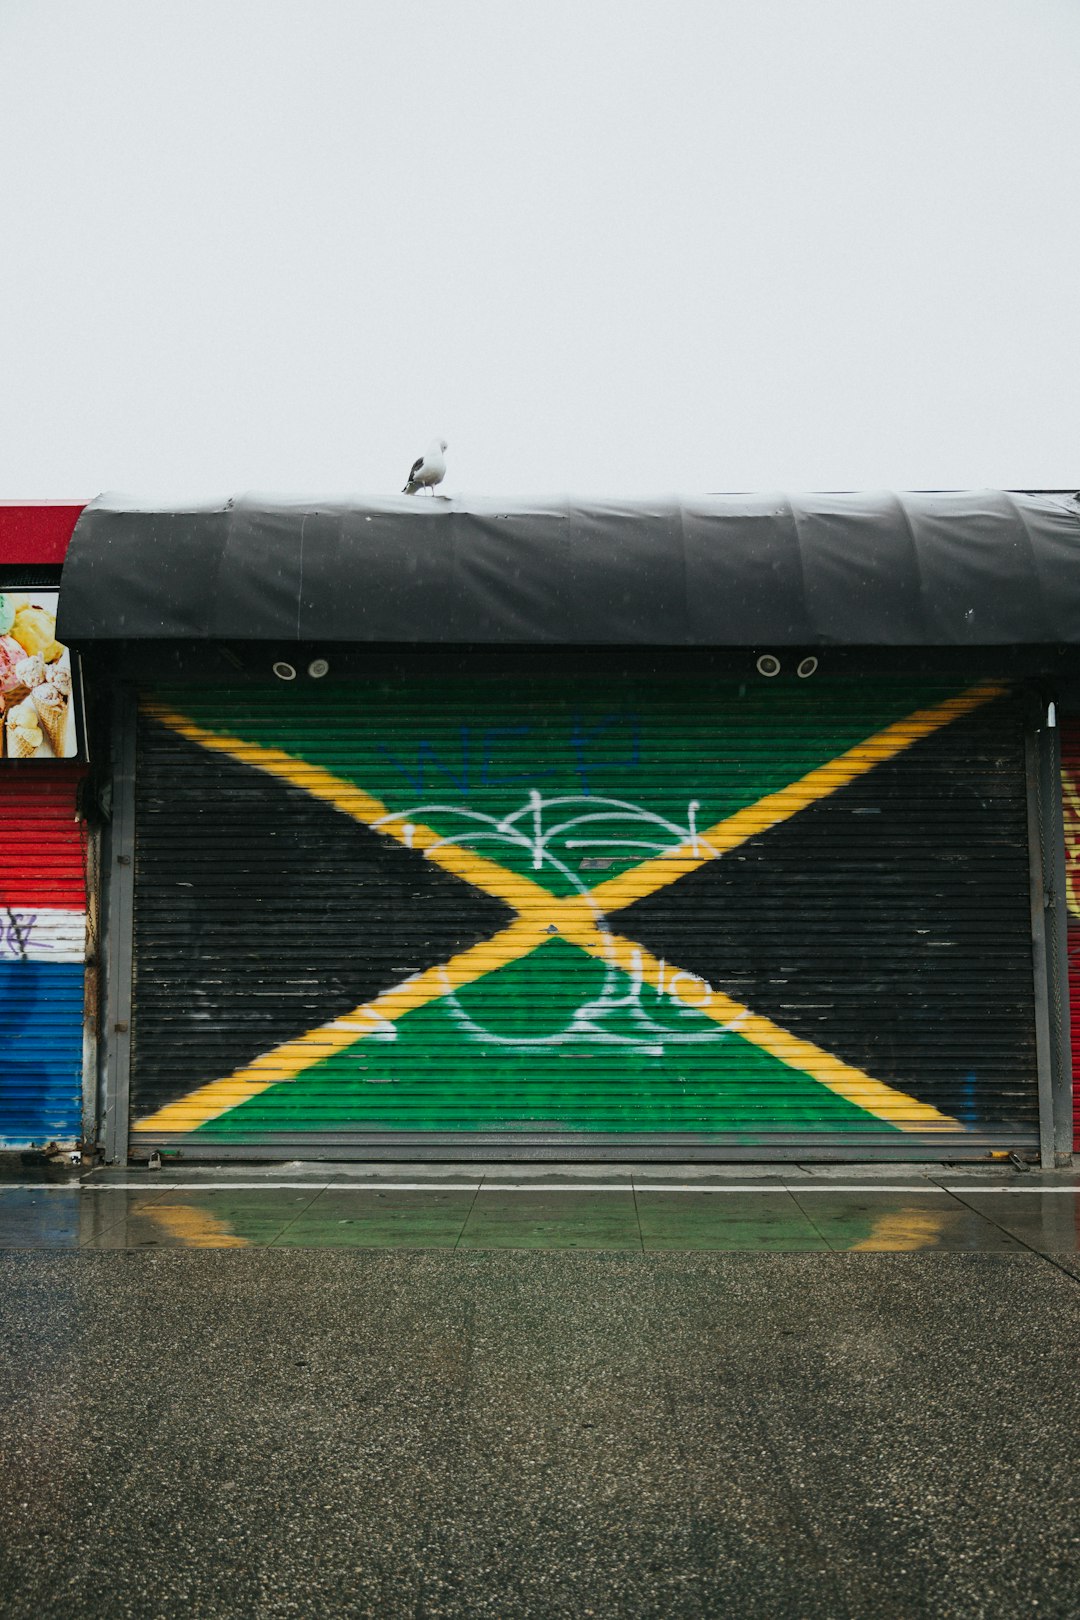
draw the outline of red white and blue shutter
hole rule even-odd
[[[87,908],[84,824],[77,817],[77,791],[83,768],[36,762],[24,768],[7,764],[0,774],[0,1148],[26,1148],[77,1141],[82,1129],[83,1018]]]

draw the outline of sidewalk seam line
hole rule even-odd
[[[1021,1246],[1024,1250],[1050,1265],[1076,1285],[1080,1285],[1080,1277],[1065,1268],[1050,1255],[1039,1250],[1015,1233],[1011,1232],[992,1217],[974,1208],[959,1196],[957,1200],[979,1217],[986,1220]]]

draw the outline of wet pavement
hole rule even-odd
[[[596,1167],[247,1166],[0,1182],[0,1615],[18,1620],[95,1617],[455,1617],[608,1616],[758,1620],[1009,1620],[1016,1615],[1075,1620],[1080,1583],[1079,1177],[965,1168],[711,1170],[656,1166],[597,1173]]]
[[[387,1167],[327,1168],[295,1165],[256,1175],[251,1168],[97,1172],[81,1178],[0,1181],[0,1248],[219,1248],[262,1247],[476,1249],[578,1248],[633,1251],[910,1252],[928,1249],[1075,1255],[1080,1249],[1080,1174],[992,1170],[818,1167],[762,1170],[643,1167],[621,1171],[595,1167]]]

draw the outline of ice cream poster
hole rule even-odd
[[[5,760],[73,758],[78,751],[69,650],[54,638],[58,592],[49,590],[26,589],[0,592],[0,756]]]

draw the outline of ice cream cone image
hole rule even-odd
[[[6,717],[6,737],[8,757],[14,759],[30,758],[40,749],[45,739],[45,734],[38,722],[37,710],[31,699],[27,698],[8,711]]]
[[[42,745],[44,734],[38,727],[11,726],[7,726],[7,750],[9,758],[20,759],[32,757]]]
[[[60,657],[63,651],[61,644],[55,640],[55,615],[41,607],[31,605],[19,608],[15,614],[10,633],[29,656],[40,652],[45,662],[51,662]]]
[[[40,729],[45,733],[53,752],[58,758],[63,757],[67,718],[67,702],[55,685],[50,682],[39,685],[32,691],[31,696]]]
[[[48,666],[43,677],[45,679],[53,682],[62,696],[69,698],[72,694],[72,684],[71,673],[66,657]]]
[[[17,681],[29,691],[48,679],[45,663],[40,654],[26,656],[15,665],[14,674]]]
[[[29,688],[19,672],[20,665],[25,662],[24,649],[11,636],[0,636],[0,694],[9,700],[16,700],[25,695]]]

